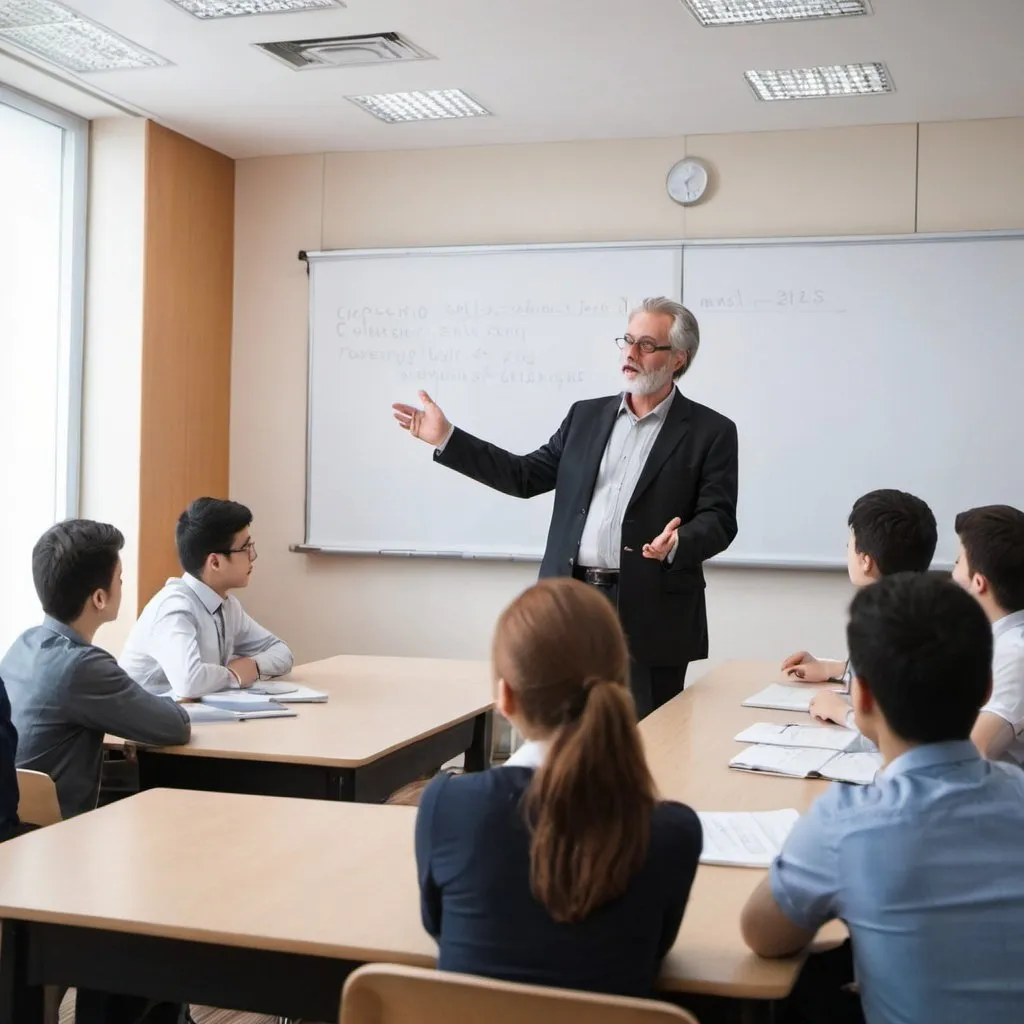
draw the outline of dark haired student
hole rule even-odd
[[[183,708],[141,690],[108,652],[92,643],[99,626],[116,619],[121,599],[121,533],[113,526],[88,520],[69,520],[51,527],[35,545],[32,556],[33,579],[45,616],[43,623],[21,634],[0,663],[0,675],[6,684],[18,737],[17,766],[40,771],[53,778],[64,818],[95,808],[100,786],[104,736],[107,732],[135,742],[156,745],[180,744],[189,741],[190,722]]]
[[[253,517],[248,508],[236,502],[205,497],[194,500],[177,521],[176,544],[183,575],[171,580],[149,601],[132,630],[120,657],[120,664],[141,686],[153,693],[190,700],[223,690],[250,686],[257,681],[289,673],[294,661],[288,646],[249,617],[232,591],[247,587],[258,555],[250,530]]]
[[[437,777],[423,794],[416,824],[416,849],[424,926],[440,942],[439,968],[520,982],[635,996],[651,996],[662,959],[676,939],[702,849],[702,831],[696,814],[683,804],[659,801],[645,760],[628,685],[629,660],[624,636],[613,606],[598,590],[570,578],[544,580],[524,592],[503,612],[497,624],[492,653],[498,708],[527,740],[506,765],[480,773]]]
[[[752,895],[742,914],[742,933],[754,952],[767,957],[789,956],[806,946],[825,922],[837,918],[847,923],[854,959],[847,977],[837,977],[832,954],[811,957],[780,1020],[832,1024],[866,1018],[868,1024],[953,1024],[1018,1021],[1024,999],[1024,876],[1019,867],[1024,845],[1024,774],[1019,767],[983,760],[969,736],[991,693],[992,628],[979,604],[946,575],[913,573],[890,576],[859,592],[852,602],[847,632],[850,656],[856,668],[851,694],[858,727],[880,750],[885,764],[871,786],[832,785],[796,824],[767,878]],[[845,984],[857,977],[859,1002]]]

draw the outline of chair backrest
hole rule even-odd
[[[19,819],[24,822],[40,826],[46,826],[61,821],[62,817],[55,785],[52,779],[44,773],[26,769],[16,769],[20,795],[18,810]]]
[[[450,1024],[454,1021],[483,1022],[487,1024],[616,1024],[699,1024],[689,1012],[661,1002],[510,983],[434,970],[385,964],[369,964],[351,973],[344,988],[339,1024]]]

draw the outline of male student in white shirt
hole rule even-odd
[[[976,598],[991,624],[993,633],[992,695],[981,711],[970,737],[984,757],[1024,764],[1024,512],[1005,504],[973,508],[958,515],[955,522],[960,548],[952,578]]]
[[[185,574],[171,579],[148,603],[131,632],[119,660],[123,669],[146,689],[155,694],[170,694],[179,699],[196,699],[215,692],[252,686],[255,682],[287,673],[293,666],[293,654],[284,643],[249,617],[232,591],[247,587],[257,555],[250,529],[253,517],[248,507],[232,501],[204,497],[194,500],[180,517],[175,531],[179,558]]]

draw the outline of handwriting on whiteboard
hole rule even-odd
[[[756,293],[738,289],[715,295],[702,296],[697,304],[697,311],[783,311],[840,313],[846,311],[837,307],[824,288],[788,288]]]

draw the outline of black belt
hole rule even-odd
[[[595,586],[609,588],[618,584],[620,574],[618,569],[575,566],[573,570],[574,578]]]

